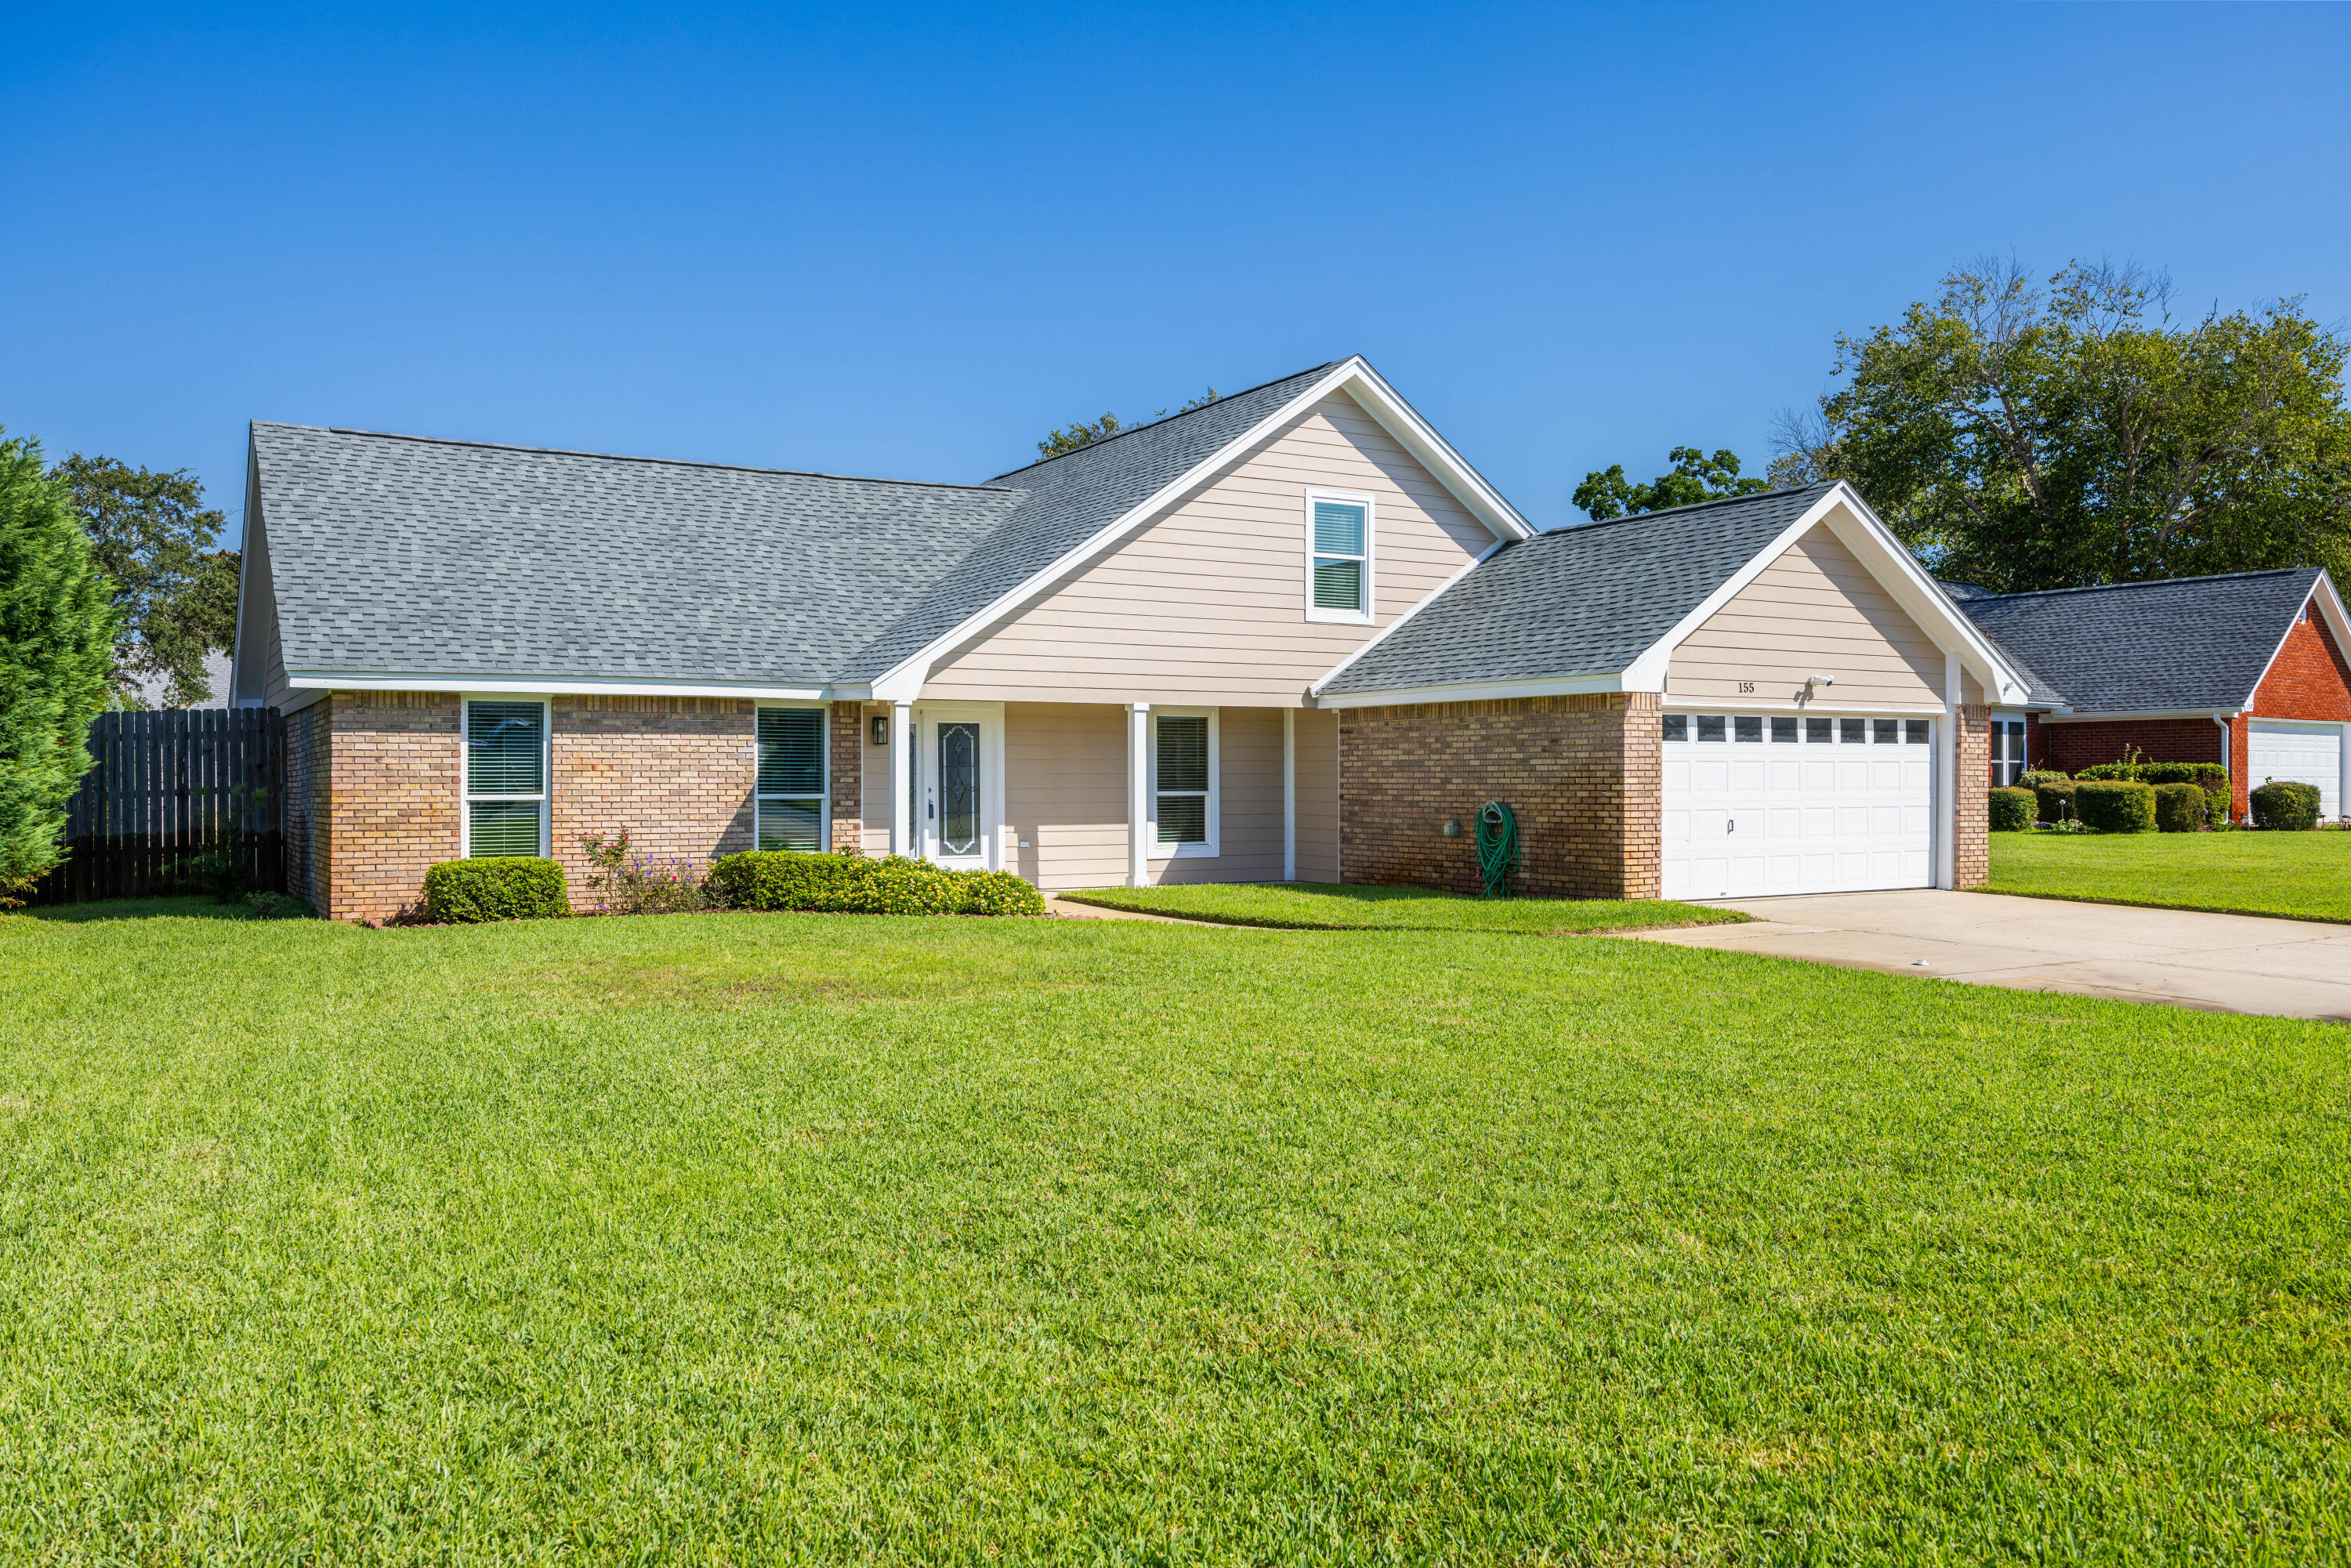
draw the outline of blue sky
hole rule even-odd
[[[1110,409],[1132,416],[1361,350],[1540,525],[1580,519],[1567,498],[1584,471],[1616,461],[1646,477],[1677,443],[1733,447],[1760,471],[1773,414],[1827,385],[1834,336],[1889,319],[1958,260],[1997,250],[2046,271],[2076,256],[2162,266],[2198,308],[2303,293],[2322,320],[2351,318],[2351,13],[2326,7],[1352,6],[774,11],[360,11],[20,12],[0,65],[11,235],[0,250],[0,426],[149,466],[195,468],[224,507],[240,501],[249,417],[859,474],[970,481],[1021,464],[1048,427]]]

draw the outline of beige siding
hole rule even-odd
[[[1836,685],[1822,697],[1833,707],[1942,704],[1943,653],[1859,560],[1823,524],[1809,530],[1676,649],[1669,666],[1668,700],[1793,701],[1809,675],[1818,673],[1834,675]]]
[[[1046,890],[1125,884],[1128,866],[1126,711],[1113,705],[1013,703],[1004,710],[1008,868]],[[1282,712],[1280,708],[1228,706],[1218,709],[1218,856],[1149,858],[1153,883],[1279,881],[1282,873]],[[1332,716],[1308,710],[1299,714],[1299,837],[1301,878],[1336,880],[1336,725]]]
[[[1374,631],[1413,607],[1494,540],[1442,486],[1348,396],[1335,394],[1068,584],[932,673],[924,697],[1018,701],[1045,696],[1102,702],[1291,704]],[[1374,497],[1374,625],[1314,622],[1305,619],[1307,528],[1304,496],[1310,488],[1343,489]]]
[[[893,747],[873,746],[872,737],[872,718],[891,714],[888,705],[868,705],[863,707],[861,721],[861,821],[862,847],[869,855],[880,856],[890,852],[890,821],[892,807],[892,761],[899,755]]]

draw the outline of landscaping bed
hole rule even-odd
[[[1215,884],[1086,890],[1055,895],[1068,902],[1217,923],[1296,929],[1399,929],[1506,932],[1548,935],[1737,922],[1749,918],[1734,912],[1666,901],[1562,900],[1527,898],[1484,900],[1416,888],[1304,883]]]
[[[368,931],[321,922],[182,918],[166,903],[134,919],[94,906],[0,923],[0,1549],[24,1561],[1687,1561],[2327,1558],[2345,1539],[2351,1297],[2351,1066],[2339,1028],[1912,980],[1639,942],[1531,942],[1480,932],[1356,931],[1293,943],[1200,925],[717,915]]]
[[[2308,920],[2351,922],[2351,831],[2318,831],[2112,834],[2036,831],[1990,834],[1990,880],[1983,891],[2117,904],[2262,915]]]

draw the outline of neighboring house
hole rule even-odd
[[[2011,783],[2030,765],[2065,771],[2119,759],[2132,747],[2151,760],[2221,762],[2231,769],[2237,816],[2247,813],[2249,789],[2273,779],[2309,782],[2321,789],[2323,816],[2345,814],[2343,786],[2351,777],[2351,625],[2332,580],[2317,569],[2296,569],[1997,596],[1968,583],[1944,585],[1969,617],[1998,643],[2031,689],[2028,702],[1992,712],[1992,784]]]
[[[1983,877],[1983,791],[1986,705],[2026,700],[2024,681],[1844,486],[1770,494],[1540,535],[1359,357],[1316,368],[976,486],[873,480],[261,423],[252,429],[235,701],[286,710],[292,886],[329,916],[381,920],[415,905],[428,864],[468,853],[552,853],[581,874],[578,836],[627,828],[643,850],[698,860],[755,846],[919,854],[946,865],[1009,869],[1047,889],[1188,881],[1406,882],[1475,890],[1474,816],[1493,799],[1518,813],[1524,892],[1621,898],[1975,883]]]
[[[204,700],[185,706],[193,709],[225,709],[230,706],[231,676],[231,660],[229,654],[209,651],[204,657],[203,666],[213,694]],[[151,674],[136,678],[135,688],[140,707],[158,710],[166,706],[171,677],[166,674]]]

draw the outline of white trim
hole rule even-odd
[[[1447,577],[1442,582],[1397,617],[1354,648],[1347,656],[1310,686],[1308,695],[1310,699],[1319,699],[1323,687],[1384,641],[1389,635],[1502,549],[1509,540],[1498,540]],[[1321,706],[1340,706],[1334,702]]]
[[[859,700],[865,694],[862,686],[818,685],[785,685],[534,675],[421,674],[356,671],[287,671],[287,683],[290,688],[445,692],[455,691],[477,692],[486,696],[539,695],[708,696],[797,701]]]
[[[1220,853],[1220,709],[1211,706],[1154,705],[1147,723],[1149,787],[1147,792],[1148,816],[1146,841],[1146,859],[1163,861],[1177,858],[1217,858]],[[1165,717],[1205,717],[1207,722],[1207,788],[1205,792],[1206,841],[1199,843],[1163,843],[1157,839],[1157,806],[1159,799],[1157,734],[1159,720]]]
[[[918,841],[912,829],[914,796],[909,759],[915,743],[911,702],[900,701],[891,705],[889,746],[884,747],[892,811],[887,844],[889,854],[904,858],[914,858]]]
[[[2351,620],[2346,620],[2345,608],[2329,575],[2323,570],[2299,605],[2244,698],[2241,711],[2250,712],[2254,707],[2261,687],[2293,633],[2294,627],[2301,622],[2304,610],[2314,606],[2329,622],[2337,647],[2351,658]]]
[[[2199,707],[2190,709],[2141,710],[2105,712],[2055,711],[2036,709],[2045,726],[2170,719],[2189,720],[2208,716],[2224,725],[2245,709]]]
[[[461,691],[457,736],[458,758],[460,858],[472,858],[470,806],[476,801],[528,800],[538,803],[539,829],[538,857],[551,857],[552,773],[552,700],[545,692],[520,694],[495,691]],[[470,788],[470,706],[477,700],[513,704],[536,702],[541,710],[541,789],[535,794],[476,794]]]
[[[1004,867],[1005,820],[1004,705],[999,702],[917,702],[911,705],[916,763],[924,768],[920,789],[912,789],[916,811],[915,836],[921,858],[948,868],[1000,870]],[[949,855],[945,852],[936,810],[936,780],[932,777],[939,723],[977,723],[981,739],[980,817],[981,850],[975,855]]]
[[[763,709],[813,711],[820,715],[821,786],[819,829],[814,852],[829,852],[832,843],[831,793],[832,758],[831,755],[832,725],[830,704],[797,701],[762,701],[755,704],[754,716],[753,800],[754,814],[753,849],[760,848],[762,801],[770,798],[779,800],[810,799],[805,795],[763,796],[758,785],[758,711]]]
[[[1112,549],[1241,454],[1253,449],[1332,392],[1343,391],[1395,436],[1498,538],[1528,538],[1536,531],[1386,385],[1358,355],[1344,361],[1277,410],[1096,532],[1091,538],[874,678],[871,685],[877,694],[921,685],[935,660],[1010,617]]]
[[[1283,737],[1283,882],[1297,882],[1297,850],[1296,707],[1286,707],[1282,711]]]
[[[1148,869],[1146,850],[1148,774],[1148,703],[1128,703],[1127,773],[1128,795],[1128,887],[1139,888],[1148,885]]]
[[[1375,497],[1367,494],[1310,487],[1303,494],[1304,539],[1304,618],[1311,622],[1371,624],[1375,618],[1374,559],[1376,531]],[[1338,505],[1361,507],[1363,513],[1363,553],[1355,558],[1360,565],[1358,609],[1347,612],[1318,606],[1315,602],[1315,572],[1318,560],[1326,557],[1316,548],[1316,504],[1325,501]],[[1326,558],[1337,560],[1351,559],[1336,555]]]
[[[1945,650],[1944,709],[1939,747],[1936,747],[1935,773],[1933,885],[1946,889],[1956,888],[1956,860],[1959,789],[1958,764],[1962,670],[1960,654],[1955,650]]]
[[[1622,675],[1605,674],[1503,682],[1486,682],[1386,690],[1313,697],[1313,706],[1328,710],[1462,701],[1499,700],[1518,697],[1612,692],[1626,689]]]

